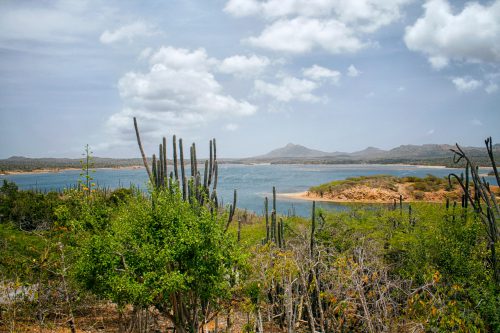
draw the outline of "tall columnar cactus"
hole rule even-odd
[[[153,188],[157,188],[167,187],[172,191],[176,188],[182,192],[183,200],[199,205],[206,205],[210,206],[210,210],[215,213],[218,211],[217,187],[218,177],[218,165],[216,151],[216,139],[210,140],[210,154],[209,159],[205,161],[205,165],[202,182],[202,176],[197,165],[196,146],[194,142],[190,148],[191,154],[190,158],[191,166],[191,177],[186,176],[183,146],[182,138],[178,141],[179,149],[181,174],[179,174],[178,165],[177,138],[173,134],[172,144],[173,170],[167,180],[168,169],[167,164],[166,138],[164,136],[161,144],[159,144],[159,150],[158,159],[155,153],[152,159],[152,169],[150,170],[148,163],[142,144],[136,118],[134,118],[134,126],[138,143],[147,173]],[[232,203],[229,207],[229,213],[226,225],[226,231],[235,216],[237,197],[237,191],[234,189],[233,199]]]
[[[182,139],[180,137],[179,142],[179,146],[180,164],[181,170],[182,188],[182,192],[183,200],[186,200],[187,193],[187,188],[185,171],[184,162],[183,143]]]
[[[168,177],[167,160],[166,154],[167,154],[166,146],[167,142],[166,141],[166,137],[164,137],[162,138],[163,158],[163,172],[164,178],[163,182],[165,186],[166,178]]]
[[[153,154],[152,159],[152,182],[154,186],[157,186],[158,182],[157,172],[156,163],[156,156],[157,155]]]
[[[163,182],[164,176],[163,171],[164,173],[163,162],[163,148],[161,143],[159,146],[159,160],[158,158],[159,164],[159,172],[158,170],[159,178],[159,186],[163,187],[164,183]]]
[[[177,136],[173,135],[173,141],[172,139],[173,149],[173,154],[174,172],[175,179],[177,182],[179,178],[177,160],[177,149],[176,145],[177,145],[176,137]]]
[[[276,189],[273,185],[273,207],[271,216],[272,232],[272,239],[275,243],[277,239],[277,226],[276,217],[277,213],[276,208]]]
[[[314,254],[315,237],[316,221],[316,215],[315,208],[316,206],[315,201],[313,201],[312,206],[311,228],[310,245],[310,254],[312,258]]]
[[[265,212],[265,216],[266,234],[266,243],[269,242],[270,234],[269,222],[268,215],[268,199],[266,196],[264,202]]]

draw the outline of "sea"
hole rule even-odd
[[[271,199],[274,185],[278,194],[277,205],[277,211],[281,214],[293,214],[301,216],[310,216],[312,202],[294,199],[279,197],[279,193],[289,193],[307,191],[310,187],[334,180],[341,180],[350,177],[375,175],[414,176],[423,177],[429,174],[440,177],[444,177],[452,173],[460,174],[463,170],[450,168],[401,165],[381,165],[365,164],[348,165],[272,164],[255,164],[251,165],[237,164],[219,164],[218,190],[219,203],[228,204],[232,202],[234,188],[237,190],[237,207],[259,214],[263,213],[265,196]],[[73,187],[79,181],[81,170],[67,170],[58,172],[42,173],[32,173],[9,175],[0,175],[0,182],[4,179],[15,182],[22,189],[32,189],[41,191],[62,190]],[[136,169],[96,169],[92,174],[94,181],[100,188],[114,188],[135,186],[147,191],[147,175],[144,168]],[[338,203],[331,203],[321,202],[316,205],[326,210],[348,210],[353,205]],[[487,175],[488,168],[479,172]],[[493,184],[493,177],[486,177]]]

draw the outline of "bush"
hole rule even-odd
[[[225,220],[207,207],[183,201],[179,191],[155,190],[150,198],[139,195],[132,197],[126,206],[121,206],[113,218],[108,229],[90,236],[82,243],[75,272],[76,281],[80,281],[82,286],[121,305],[131,304],[138,308],[155,307],[174,323],[178,332],[196,331],[204,316],[197,312],[203,304],[213,304],[216,298],[223,298],[228,295],[231,280],[235,278],[234,268],[239,259],[233,240],[225,234]]]

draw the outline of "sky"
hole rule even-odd
[[[494,143],[500,142],[500,1],[398,0],[161,0],[138,1],[126,0],[46,0],[28,1],[0,0],[0,159],[11,156],[46,157],[79,157],[88,143],[96,157],[139,157],[132,120],[136,116],[147,155],[154,154],[163,135],[170,141],[174,133],[188,144],[195,141],[200,157],[208,155],[208,140],[216,138],[219,157],[248,157],[262,154],[291,142],[319,150],[352,152],[371,146],[388,149],[404,144],[457,143],[468,146],[482,146],[487,136],[493,136]]]

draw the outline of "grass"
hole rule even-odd
[[[33,233],[21,231],[13,225],[6,223],[2,223],[0,226],[0,251],[2,254],[0,257],[0,272],[6,278],[12,279],[20,276],[24,276],[26,271],[38,260],[46,245],[43,238]]]

